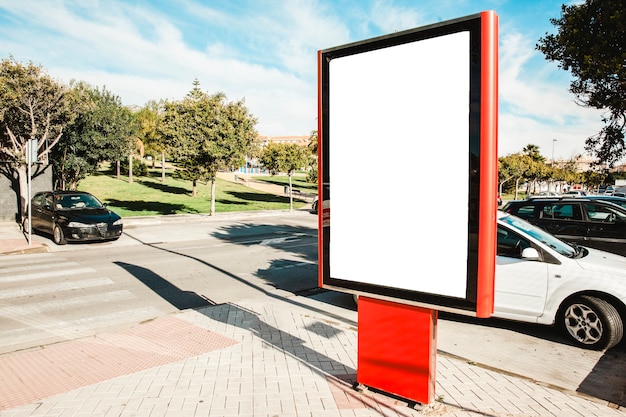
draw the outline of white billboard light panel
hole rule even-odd
[[[464,31],[440,37],[333,59],[329,64],[331,79],[329,118],[329,130],[332,135],[332,151],[329,156],[331,184],[332,232],[330,240],[331,276],[346,280],[464,298],[466,293],[467,259],[467,196],[469,101],[469,70],[470,32]],[[433,55],[441,56],[436,61],[423,59]]]

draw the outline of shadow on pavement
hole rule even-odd
[[[191,259],[229,277],[233,280],[253,288],[268,297],[277,299],[309,310],[315,312],[319,312],[324,314],[348,325],[356,326],[356,322],[336,314],[299,302],[293,298],[287,298],[277,294],[270,292],[258,285],[244,279],[237,275],[215,265],[193,256],[168,249],[160,247],[154,244],[144,242],[130,235],[127,235],[131,238],[144,245],[163,251]],[[155,292],[161,291],[161,293],[171,297],[172,291],[184,292],[172,284],[168,281],[149,270],[135,265],[131,265],[134,269],[137,277],[149,287],[155,289]],[[209,306],[214,303],[199,296],[194,293],[196,297],[202,298]],[[157,277],[155,284],[151,279],[146,277],[146,276]],[[159,278],[163,282],[158,283]],[[164,289],[170,287],[169,291]]]
[[[188,207],[182,204],[176,204],[164,203],[156,201],[138,201],[110,199],[106,201],[110,207],[115,211],[115,208],[121,208],[129,211],[138,212],[155,212],[161,215],[175,214],[180,213],[197,213],[197,211],[189,209]]]
[[[135,265],[116,261],[115,264],[123,268],[158,295],[175,307],[180,310],[189,309],[194,309],[214,305],[211,301],[199,295],[194,292],[182,290],[171,283],[159,275],[148,269]]]
[[[505,329],[510,330],[530,336],[566,345],[573,346],[559,331],[552,326],[548,326],[530,323],[520,322],[495,318],[489,318],[487,319],[461,315],[456,315],[452,313],[440,312],[438,317],[448,320],[501,329]]]
[[[603,353],[593,368],[576,389],[578,393],[591,396],[626,408],[626,376],[623,372],[626,368],[626,338],[617,346]],[[509,330],[557,343],[570,346],[575,346],[553,326],[548,326],[536,324],[517,322],[495,318],[487,319],[480,319],[472,317],[456,315],[451,313],[440,312],[439,317],[446,320],[496,328]]]
[[[626,407],[626,379],[623,374],[626,369],[626,342],[622,341],[619,345],[605,353],[593,369],[581,383],[577,390],[577,392],[599,398],[622,407]]]

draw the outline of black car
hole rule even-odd
[[[109,209],[90,193],[77,191],[47,191],[38,193],[32,198],[31,205],[32,229],[46,233],[51,234],[54,242],[60,246],[70,241],[89,241],[116,240],[122,235],[123,224],[121,217]],[[28,230],[28,219],[25,219],[24,230]]]
[[[535,225],[564,240],[584,246],[603,250],[624,256],[626,256],[626,210],[612,203],[599,200],[594,200],[584,197],[577,198],[552,198],[511,201],[504,206],[503,211],[520,217]]]

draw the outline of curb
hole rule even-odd
[[[37,243],[33,242],[30,246],[21,239],[10,239],[0,241],[0,255],[14,255],[18,254],[39,253],[46,253],[50,251],[47,245],[41,243]]]

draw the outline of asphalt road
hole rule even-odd
[[[251,297],[282,297],[306,304],[307,298],[314,298],[339,308],[341,321],[356,326],[356,307],[350,295],[317,289],[317,217],[305,211],[233,215],[208,218],[201,216],[183,216],[135,219],[126,222],[124,235],[116,242],[56,246],[48,241],[51,253],[0,257],[0,354],[68,340],[131,325],[180,310],[209,304],[232,303]],[[485,320],[439,313],[437,343],[439,354],[454,355],[479,365],[525,377],[541,383],[626,406],[626,349],[623,344],[607,352],[588,351],[572,346],[552,328],[491,319]]]

